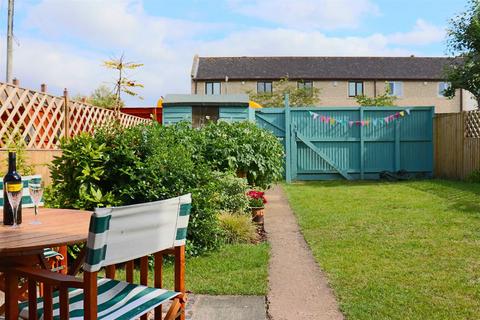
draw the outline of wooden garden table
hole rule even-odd
[[[33,209],[23,209],[23,222],[19,229],[14,229],[9,226],[4,226],[2,221],[0,228],[0,272],[3,272],[5,277],[5,319],[18,319],[18,290],[19,280],[18,276],[11,271],[10,267],[43,265],[43,248],[64,246],[70,244],[85,242],[87,239],[91,212],[67,209],[60,209],[40,208],[38,218],[43,223],[35,226],[28,223],[34,219]]]

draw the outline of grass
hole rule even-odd
[[[226,245],[221,249],[204,256],[187,258],[186,263],[186,288],[194,293],[201,294],[224,295],[266,295],[267,290],[269,247],[268,243],[262,243],[257,245],[249,244]],[[164,270],[164,287],[173,289],[173,263],[166,263]],[[117,270],[118,279],[125,279],[125,275],[124,270]],[[139,273],[135,271],[134,281],[139,284]],[[149,272],[149,283],[153,285],[153,272]]]
[[[330,283],[339,301],[341,310],[349,319],[478,319],[480,315],[480,185],[436,180],[395,183],[365,182],[319,182],[285,185],[290,203],[297,216],[302,231],[316,259],[327,275]]]

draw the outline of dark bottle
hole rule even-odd
[[[6,182],[17,182],[21,185],[19,187],[23,188],[21,176],[16,172],[16,152],[9,152],[8,159],[8,170],[7,174],[3,177],[3,197],[4,201],[3,210],[3,225],[13,225],[13,211],[8,200],[7,192],[6,187]],[[22,224],[22,207],[20,203],[17,213],[17,224]]]

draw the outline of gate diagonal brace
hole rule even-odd
[[[352,180],[352,177],[344,170],[343,170],[336,165],[328,156],[319,149],[310,141],[304,136],[298,132],[296,131],[295,133],[296,137],[311,149],[333,168],[341,175],[346,179],[348,180]]]

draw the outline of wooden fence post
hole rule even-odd
[[[12,84],[15,86],[19,86],[20,84],[20,83],[19,79],[15,78],[12,80]]]
[[[42,93],[46,93],[47,91],[47,85],[44,83],[43,82],[40,86],[40,90]]]
[[[67,88],[65,88],[63,93],[64,101],[64,137],[68,139],[69,137],[69,101],[68,92]]]
[[[290,128],[291,120],[289,100],[289,95],[285,94],[284,102],[285,106],[285,142],[286,164],[286,181],[287,183],[291,183],[292,179],[291,174],[291,130]]]
[[[365,150],[363,121],[364,117],[364,111],[363,107],[359,107],[359,113],[360,129],[359,127],[360,133],[360,179],[364,181],[365,163]]]

